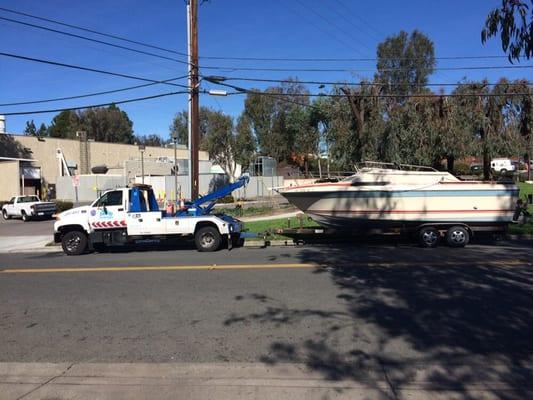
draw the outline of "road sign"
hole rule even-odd
[[[80,179],[79,175],[76,175],[72,177],[72,183],[74,187],[79,187],[79,183]]]

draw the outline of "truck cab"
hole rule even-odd
[[[58,215],[54,228],[54,240],[62,244],[64,252],[69,255],[81,254],[88,250],[114,245],[121,245],[147,239],[194,238],[198,251],[216,251],[226,244],[230,247],[242,244],[240,236],[242,228],[241,222],[229,216],[207,213],[198,215],[196,206],[181,210],[176,216],[160,210],[151,186],[135,184],[131,187],[109,190],[90,205],[69,210]]]

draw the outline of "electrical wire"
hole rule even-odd
[[[67,68],[92,72],[113,76],[131,79],[148,82],[155,83],[159,83],[167,85],[180,87],[188,89],[188,86],[174,83],[155,80],[152,79],[125,74],[112,72],[103,70],[69,64],[47,60],[23,56],[10,53],[0,52],[0,56],[3,56],[18,59],[40,63],[64,67]]]
[[[55,20],[26,13],[3,7],[0,7],[0,10],[3,11],[39,20],[75,29],[95,34],[102,36],[124,41],[134,44],[167,52],[179,55],[186,56],[188,55],[185,53],[170,49],[165,48],[144,42],[137,41],[116,35],[106,33],[83,27]]]
[[[102,32],[72,24],[23,12],[18,11],[4,7],[0,7],[0,10],[6,12],[23,16],[55,24],[67,27],[126,42],[158,50],[183,56],[187,56],[186,53],[158,46],[144,42],[133,40],[120,36]],[[260,57],[220,56],[199,56],[200,59],[224,60],[235,61],[276,61],[299,62],[372,62],[377,61],[377,58],[297,58]],[[436,60],[469,60],[492,59],[507,59],[506,55],[489,55],[485,56],[457,56],[435,57]],[[19,21],[15,22],[20,23],[40,28],[44,28],[43,27]],[[51,28],[45,28],[56,32],[58,31]],[[5,20],[16,21],[4,17]],[[417,59],[415,58],[402,58],[405,59]],[[72,34],[74,37],[79,35]]]
[[[366,44],[359,39],[354,36],[349,32],[345,30],[333,21],[323,15],[318,11],[317,11],[312,7],[305,3],[301,0],[295,0],[302,7],[317,16],[324,21],[330,26],[337,29],[337,30],[345,35],[349,38],[355,41],[368,50],[373,51]]]
[[[148,96],[118,101],[113,102],[73,107],[52,109],[44,110],[26,111],[18,112],[0,112],[0,115],[11,116],[20,115],[24,115],[39,114],[57,112],[68,111],[72,111],[90,108],[104,107],[113,105],[130,103],[149,100],[163,97],[176,95],[181,94],[187,94],[189,91],[179,91],[175,92],[170,92],[164,93]]]
[[[26,105],[31,104],[35,104],[68,100],[90,97],[109,94],[132,90],[136,89],[141,88],[157,85],[159,83],[148,83],[146,84],[138,85],[124,88],[105,91],[97,92],[86,94],[55,98],[39,100],[27,101],[20,102],[6,103],[0,104],[0,107],[5,106]],[[161,81],[161,83],[164,83],[182,79],[189,75],[185,75],[183,76],[169,79]]]
[[[306,84],[329,85],[356,86],[384,86],[383,84],[371,82],[361,82],[357,83],[351,82],[329,81],[303,80],[277,79],[246,77],[215,77],[218,78],[223,78],[223,80],[242,81],[260,82],[279,83],[297,83]],[[428,83],[424,85],[415,85],[405,84],[404,86],[422,87],[431,86],[437,87],[444,86],[469,86],[469,83]],[[524,84],[510,82],[505,85],[512,86],[520,86]],[[487,86],[495,86],[499,83],[482,83]],[[403,86],[397,84],[393,86]],[[527,85],[531,85],[528,82]]]
[[[71,33],[39,25],[0,16],[0,20],[4,20],[10,22],[43,30],[51,32],[70,37],[72,37],[112,47],[137,53],[150,56],[175,62],[188,65],[189,63],[185,61],[175,58],[165,56],[154,53],[136,49],[129,47],[116,44]]]

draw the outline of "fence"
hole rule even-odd
[[[77,201],[82,203],[94,201],[103,192],[107,190],[126,186],[126,178],[121,175],[80,175],[77,188]],[[235,199],[251,200],[269,198],[275,198],[279,195],[272,188],[285,186],[283,176],[259,177],[253,176],[246,187],[232,192]],[[168,176],[144,176],[144,183],[152,185],[156,197],[161,201],[175,198],[175,180],[173,175]],[[227,176],[220,174],[203,173],[199,177],[199,194],[206,194],[219,189],[228,183]],[[56,188],[56,198],[76,202],[76,193],[73,178],[69,177],[58,177]],[[178,198],[190,199],[190,181],[186,175],[178,175]],[[136,176],[135,183],[142,183],[142,177]]]

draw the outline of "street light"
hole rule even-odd
[[[138,147],[141,154],[141,170],[142,180],[142,184],[144,184],[144,153],[146,146],[143,144],[138,145]]]

